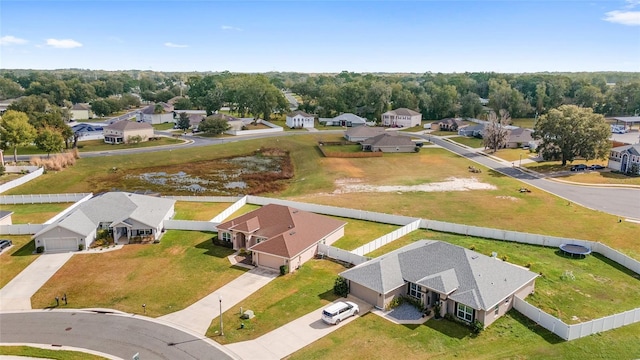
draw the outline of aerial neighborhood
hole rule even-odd
[[[603,4],[606,11],[554,4],[493,2],[430,2],[296,3],[262,2],[251,5],[256,15],[236,3],[187,1],[144,10],[161,25],[171,23],[171,30],[132,25],[121,17],[141,12],[140,4],[77,3],[75,11],[92,14],[92,25],[82,30],[37,22],[40,17],[70,17],[66,4],[54,0],[32,8],[14,1],[4,5],[0,23],[3,64],[0,68],[0,358],[181,359],[390,359],[394,358],[637,359],[640,355],[640,76],[628,26],[636,26],[637,3]],[[500,11],[505,29],[522,28],[536,14],[576,18],[573,27],[553,21],[536,30],[538,39],[563,39],[563,45],[541,40],[535,52],[522,50],[522,37],[503,30],[499,43],[470,41],[479,19],[493,18]],[[600,56],[624,47],[629,51],[614,60]],[[190,20],[194,14],[215,14],[204,24]]]

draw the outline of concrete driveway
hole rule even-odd
[[[313,311],[254,340],[235,343],[226,346],[229,350],[242,359],[281,359],[295,352],[353,321],[360,316],[370,311],[372,306],[352,297],[347,300],[357,303],[360,309],[359,315],[355,316],[343,321],[337,325],[329,325],[324,323],[321,319],[321,313],[324,306]]]
[[[0,311],[19,310],[27,310],[31,309],[31,298],[49,279],[54,274],[73,256],[73,252],[64,253],[43,254],[15,277],[0,290]]]

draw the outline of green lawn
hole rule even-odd
[[[499,259],[505,256],[508,262],[522,266],[529,265],[531,271],[542,274],[536,281],[535,295],[529,296],[527,301],[569,324],[579,323],[640,307],[640,299],[635,294],[640,293],[640,276],[598,254],[582,259],[573,259],[562,256],[557,248],[552,248],[470,237],[459,235],[420,230],[405,236],[367,255],[376,257],[399,248],[420,239],[429,239],[445,241],[488,255],[496,251]],[[574,279],[566,275],[573,274]]]
[[[8,239],[12,241],[13,245],[10,249],[5,249],[0,256],[0,288],[4,287],[12,279],[34,261],[36,260],[39,255],[34,254],[35,248],[34,242],[31,238],[31,235],[0,235],[1,239]]]
[[[41,204],[16,204],[2,205],[2,210],[7,211],[13,211],[12,220],[13,224],[42,224],[73,204],[71,203],[45,203]]]
[[[478,336],[473,335],[467,327],[445,320],[430,320],[422,325],[396,325],[374,314],[369,313],[289,356],[288,360],[339,359],[348,359],[352,358],[381,360],[398,358],[435,359],[566,359],[570,360],[597,359],[636,359],[640,351],[640,323],[580,339],[566,342],[527,319],[516,311],[513,310],[495,322]]]
[[[524,128],[533,129],[535,125],[535,119],[533,118],[515,118],[510,120],[512,125]]]
[[[0,346],[0,355],[4,355],[8,356],[10,355],[22,357],[40,358],[62,360],[96,360],[107,359],[100,356],[82,352],[66,350],[53,350],[37,348],[25,346]]]
[[[0,184],[3,184],[14,180],[19,178],[24,175],[17,173],[7,173],[0,175]],[[6,159],[6,154],[5,157]]]
[[[233,204],[229,203],[219,203],[201,202],[179,201],[175,203],[175,209],[176,213],[175,218],[177,220],[186,220],[209,221],[227,208]]]
[[[158,140],[150,141],[144,141],[137,144],[122,144],[114,145],[105,143],[103,140],[96,140],[78,141],[78,150],[80,153],[85,152],[104,151],[121,150],[123,149],[140,148],[158,146],[182,143],[184,141],[180,139],[166,137],[162,137]],[[18,155],[45,155],[42,150],[39,149],[34,145],[23,147],[18,147]],[[6,154],[5,153],[5,158],[9,159]]]
[[[223,322],[225,326],[224,337],[217,336],[219,318],[213,320],[206,335],[223,344],[254,339],[331,302],[338,298],[333,293],[333,284],[338,273],[345,270],[343,266],[331,261],[312,259],[306,263],[296,272],[277,278],[242,301],[232,310],[223,313]],[[256,316],[250,320],[241,320],[239,310],[240,308],[253,310]],[[240,323],[245,323],[245,329],[240,329]]]
[[[536,155],[527,150],[519,148],[514,149],[500,149],[494,153],[490,152],[493,151],[488,149],[485,152],[493,156],[509,161],[514,162],[516,166],[519,165],[520,159],[524,160],[530,158],[528,157],[532,155]]]
[[[345,229],[345,235],[334,243],[333,242],[332,246],[351,251],[359,247],[393,231],[399,228],[399,226],[352,219],[333,217],[336,219],[347,222]]]
[[[357,153],[362,152],[362,146],[358,144],[353,144],[355,145],[326,145],[322,146],[323,151],[327,154],[336,153]]]
[[[161,124],[154,124],[152,125],[155,131],[156,130],[161,130],[159,131],[168,130],[173,130],[175,125],[175,123],[163,123]]]
[[[459,136],[457,137],[453,137],[449,139],[453,141],[467,146],[473,148],[479,148],[484,146],[483,139],[480,139],[472,137]]]
[[[35,309],[55,306],[54,297],[65,292],[69,298],[68,308],[110,308],[130,313],[141,313],[141,304],[146,303],[146,316],[156,317],[185,308],[244,273],[246,269],[231,266],[226,257],[234,252],[233,250],[213,245],[210,239],[215,235],[207,232],[168,230],[159,244],[137,245],[128,245],[120,250],[103,253],[74,255],[32,298],[32,305]],[[68,306],[60,304],[61,309]]]

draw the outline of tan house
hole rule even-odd
[[[252,252],[252,262],[257,266],[279,270],[282,265],[288,266],[289,272],[293,272],[303,264],[317,254],[317,245],[321,243],[330,245],[343,236],[346,223],[332,218],[277,204],[270,204],[229,221],[217,225],[219,240],[233,243],[233,249],[246,249]]]
[[[93,113],[92,113],[90,105],[85,103],[77,103],[72,106],[70,110],[71,118],[73,120],[85,120],[93,118]]]
[[[354,142],[361,142],[365,140],[384,133],[386,132],[386,129],[382,127],[357,126],[356,127],[352,127],[345,131],[344,137],[349,141]]]
[[[384,310],[397,297],[408,297],[419,301],[424,307],[440,311],[440,315],[450,314],[465,322],[471,323],[477,320],[487,326],[503,315],[513,307],[514,296],[523,299],[534,291],[535,279],[539,275],[524,268],[511,264],[494,257],[490,257],[462,247],[444,242],[429,240],[421,240],[342,272],[341,276],[348,280],[350,294]]]
[[[363,151],[382,152],[416,152],[417,144],[412,141],[408,136],[400,136],[394,132],[380,134],[365,140],[361,142]]]
[[[174,108],[172,105],[162,102],[156,104],[152,104],[146,107],[141,110],[137,117],[137,121],[144,122],[151,124],[158,124],[174,122]]]
[[[140,136],[141,141],[148,141],[149,139],[154,137],[154,128],[148,123],[135,122],[126,120],[122,120],[114,123],[108,126],[103,129],[105,143],[114,144],[119,144],[128,143],[137,136]]]
[[[439,121],[432,123],[432,129],[435,131],[455,131],[457,132],[459,128],[465,126],[465,122],[462,119],[446,118]]]
[[[422,117],[421,113],[419,113],[413,110],[405,108],[399,108],[394,110],[383,113],[381,117],[382,125],[392,127],[410,127],[419,126],[421,123]]]
[[[11,211],[6,211],[0,210],[0,225],[12,225],[12,216],[13,212]]]

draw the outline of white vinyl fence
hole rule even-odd
[[[374,240],[364,245],[353,250],[352,253],[363,256],[387,244],[416,230],[420,227],[421,221],[420,219],[416,219],[415,221],[404,226],[392,232]]]
[[[165,198],[172,199],[177,201],[196,202],[214,202],[221,203],[219,202],[228,203],[234,203],[243,198],[244,197],[228,196],[162,196]]]
[[[0,225],[0,235],[23,235],[34,234],[43,229],[48,225],[42,224],[16,224],[12,225]]]
[[[176,220],[165,220],[163,223],[164,228],[168,230],[183,230],[200,231],[204,231],[217,232],[217,227],[218,223],[207,221]]]
[[[56,203],[75,202],[79,201],[83,199],[88,195],[92,196],[92,193],[71,193],[67,194],[44,194],[22,195],[8,195],[0,196],[0,205],[15,204],[25,204],[48,203]]]
[[[222,212],[209,221],[214,222],[220,223],[231,215],[245,205],[246,205],[247,201],[247,197],[246,196],[241,198]]]
[[[85,195],[86,196],[76,202],[44,223],[46,225],[54,223],[56,221],[61,218],[75,209],[81,204],[88,200],[90,200],[93,196],[92,192]]]
[[[36,178],[40,176],[44,173],[44,168],[39,168],[39,169],[23,176],[19,178],[0,185],[0,193],[7,191],[23,184]]]
[[[354,265],[358,265],[367,261],[371,259],[370,258],[355,254],[352,252],[334,247],[324,244],[318,244],[318,253],[319,255],[353,264]]]

